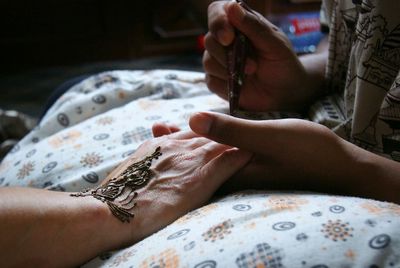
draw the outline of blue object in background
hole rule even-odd
[[[307,53],[311,53],[315,51],[318,44],[324,35],[320,29],[320,23],[319,12],[300,12],[298,13],[293,13],[282,15],[275,15],[269,19],[273,23],[281,29],[288,37],[291,42],[296,53],[301,54]]]

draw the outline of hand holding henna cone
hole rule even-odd
[[[244,81],[245,72],[244,71],[247,56],[247,52],[249,47],[249,43],[248,39],[244,34],[237,30],[235,30],[236,37],[231,45],[227,49],[227,55],[228,77],[228,94],[230,111],[230,115],[235,115],[236,110],[238,109],[239,103],[240,93],[241,87]],[[243,0],[236,0],[245,10],[252,11]]]

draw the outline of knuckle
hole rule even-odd
[[[211,22],[210,26],[210,30],[212,34],[216,34],[218,31],[223,30],[224,30],[225,26],[228,22],[227,20],[227,16],[225,15],[218,15],[218,16],[214,18]]]
[[[215,148],[211,148],[208,146],[203,146],[199,148],[200,152],[199,154],[202,158],[206,159],[210,156],[215,154],[216,150]]]
[[[208,14],[214,13],[213,12],[216,8],[217,4],[218,5],[220,4],[217,2],[212,2],[208,7]]]
[[[173,154],[174,151],[179,145],[176,140],[172,139],[169,138],[168,135],[164,135],[166,136],[160,136],[162,137],[158,138],[159,140],[158,145],[161,147],[163,152],[168,155]]]
[[[214,37],[209,33],[211,32],[208,32],[205,37],[204,41],[205,49],[208,50],[212,49],[212,45],[214,42]]]
[[[206,72],[206,73],[210,73],[212,69],[212,63],[213,65],[212,61],[213,61],[210,55],[206,50],[203,55],[202,62],[204,68]]]
[[[206,84],[208,88],[212,91],[216,91],[218,87],[217,87],[215,82],[215,78],[214,78],[210,75],[206,75]]]
[[[223,13],[224,10],[223,7],[226,3],[228,1],[212,1],[208,6],[208,7],[207,11],[209,16],[217,16]]]

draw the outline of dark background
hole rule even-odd
[[[42,0],[38,1],[4,0],[0,2],[0,109],[16,109],[36,116],[44,102],[54,88],[68,79],[85,74],[91,74],[112,69],[179,68],[201,70],[201,54],[198,49],[197,38],[205,32],[207,25],[205,13],[207,1],[172,0],[164,1],[153,0],[139,1],[118,0],[114,1],[96,0]]]
[[[35,1],[21,0],[0,0],[0,109],[15,109],[36,116],[40,113],[43,104],[54,89],[63,82],[74,77],[114,69],[142,69],[169,68],[202,71],[201,60],[202,52],[197,39],[207,31],[207,7],[212,0],[116,0],[112,1],[98,0],[39,0]],[[305,4],[294,4],[287,0],[248,0],[250,6],[266,16],[273,14],[300,10],[319,9],[319,3]]]

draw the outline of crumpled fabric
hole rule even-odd
[[[17,144],[19,140],[23,138],[36,124],[36,120],[32,117],[18,111],[12,110],[6,110],[0,109],[0,161],[4,158],[7,153]]]

